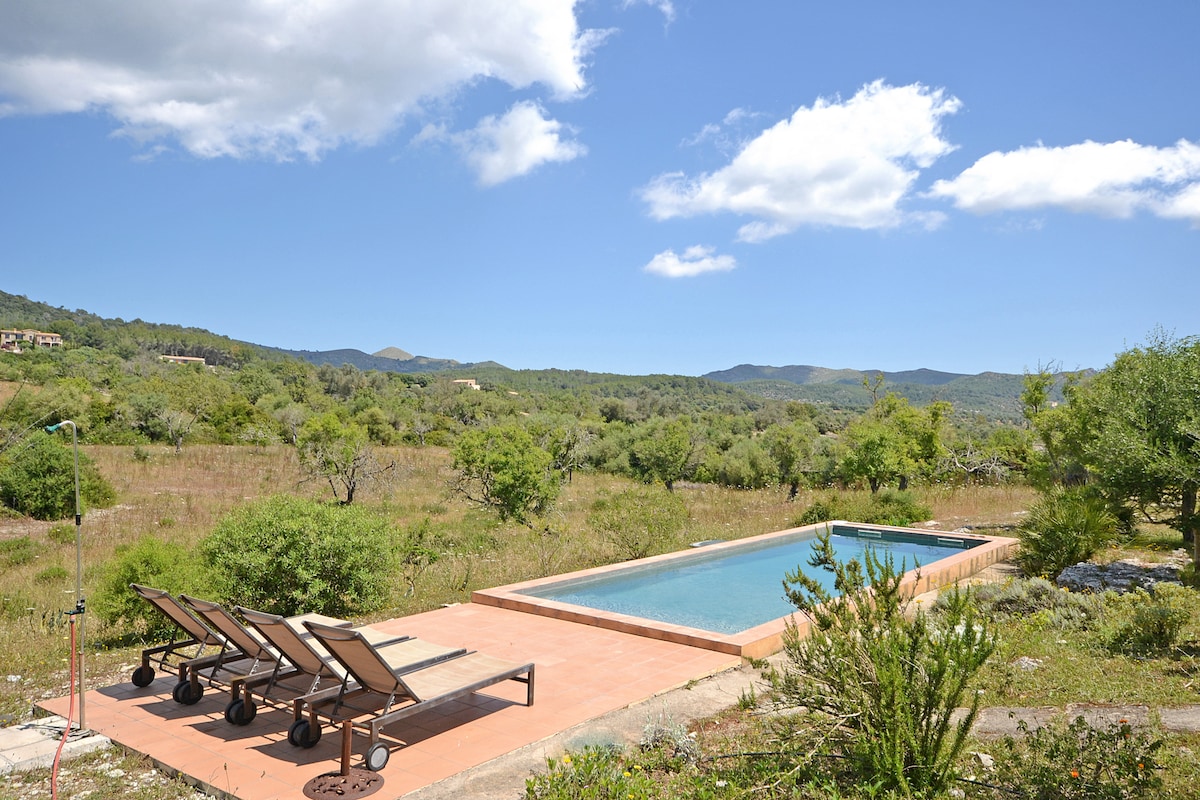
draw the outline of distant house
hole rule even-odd
[[[482,390],[475,379],[456,379],[451,382],[455,384],[460,384],[474,390]]]
[[[201,357],[196,357],[169,355],[160,355],[160,359],[165,362],[179,364],[197,364],[202,366],[206,364],[205,358]]]
[[[18,353],[22,352],[21,343],[27,343],[36,347],[61,347],[63,343],[61,334],[27,329],[23,330],[11,329],[0,330],[0,349],[10,352]]]

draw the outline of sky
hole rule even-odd
[[[113,317],[192,326],[260,345],[309,350],[401,348],[416,355],[525,368],[698,375],[747,363],[895,371],[922,368],[965,373],[1101,368],[1159,331],[1178,337],[1200,334],[1200,58],[1195,57],[1200,5],[1192,0],[947,2],[760,0],[225,0],[3,0],[0,4],[0,289],[55,306]]]

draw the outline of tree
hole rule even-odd
[[[1157,330],[1146,346],[1121,353],[1111,365],[1077,390],[1069,405],[1076,427],[1076,446],[1091,479],[1110,500],[1132,508],[1146,520],[1166,523],[1183,534],[1185,541],[1193,542],[1194,558],[1200,559],[1200,517],[1197,513],[1197,493],[1200,488],[1200,338],[1174,339]]]
[[[333,411],[310,418],[304,423],[296,440],[301,466],[313,477],[327,480],[336,499],[344,505],[352,504],[357,488],[379,479],[394,469],[394,462],[383,464],[375,456],[365,427],[351,422],[343,422]]]
[[[906,399],[889,392],[864,415],[848,425],[845,434],[847,449],[842,462],[842,475],[851,480],[866,480],[874,494],[883,485],[895,482],[900,490],[906,490],[910,479],[920,474],[932,474],[944,453],[942,430],[951,408],[947,402],[935,402],[923,409],[913,408]]]
[[[536,444],[531,434],[518,424],[509,423],[478,430],[470,430],[460,436],[452,451],[454,468],[458,473],[454,488],[469,500],[497,512],[502,520],[510,519],[532,527],[532,518],[546,513],[553,505],[561,491],[562,473],[554,469],[554,460],[551,454]]]
[[[662,481],[669,492],[673,490],[674,482],[688,475],[696,448],[692,439],[690,423],[684,418],[670,421],[657,420],[648,424],[634,443],[630,455],[630,465],[636,475],[646,482]]]
[[[73,452],[56,438],[38,432],[4,452],[0,465],[0,503],[21,514],[41,520],[67,519],[75,513],[75,464]],[[83,505],[93,507],[109,507],[115,502],[115,492],[85,453],[79,453],[80,498]]]
[[[813,444],[817,437],[816,427],[806,420],[799,420],[787,425],[773,425],[767,429],[763,436],[765,448],[776,470],[776,477],[780,483],[789,487],[788,501],[794,500],[806,472],[812,470]]]

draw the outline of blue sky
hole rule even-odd
[[[1100,368],[1160,327],[1179,336],[1197,334],[1200,238],[1200,61],[1195,55],[1200,5],[1194,2],[727,2],[691,0],[358,0],[351,2],[248,0],[114,0],[96,5],[57,0],[5,0],[0,9],[0,289],[51,304],[108,316],[195,326],[254,343],[297,349],[400,347],[415,354],[469,361],[494,360],[513,368],[697,375],[743,363],[869,369],[1021,372],[1044,364]]]

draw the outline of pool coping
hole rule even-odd
[[[749,658],[764,658],[782,649],[785,629],[790,620],[803,636],[807,632],[809,622],[803,615],[791,614],[733,634],[724,634],[531,596],[525,592],[552,584],[600,576],[613,572],[695,557],[697,550],[686,550],[474,591],[470,602],[550,617]],[[839,520],[792,528],[736,540],[704,544],[704,553],[736,548],[840,525],[885,532],[931,536],[943,534],[981,543],[905,574],[902,586],[917,595],[953,584],[1011,556],[1017,544],[1014,538],[860,523]]]

